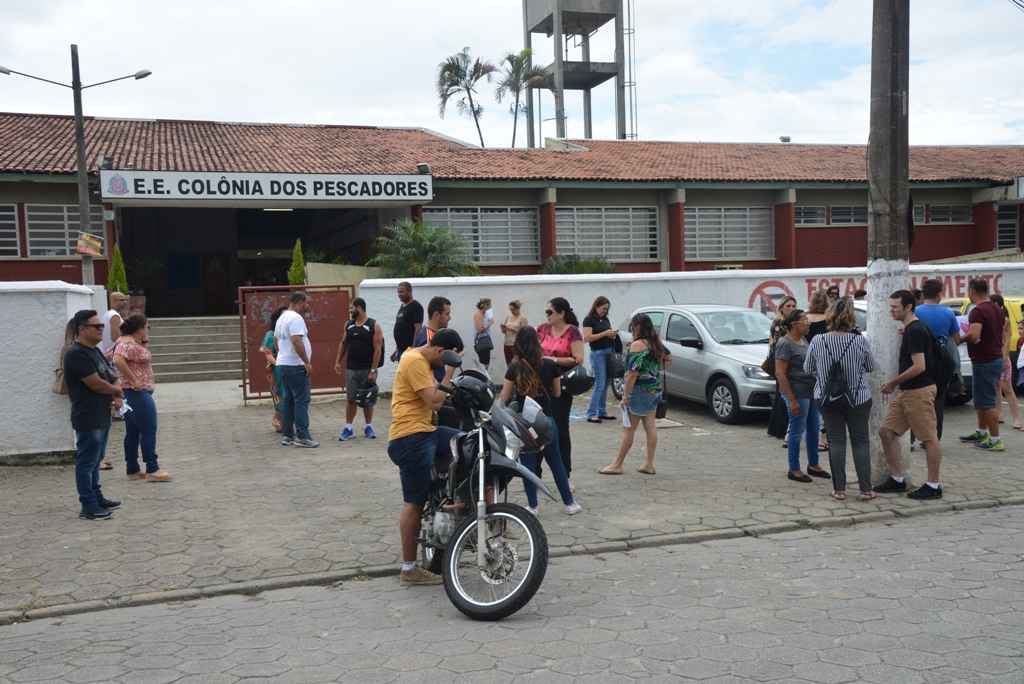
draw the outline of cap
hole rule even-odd
[[[463,351],[464,347],[461,337],[458,332],[453,329],[444,328],[436,332],[432,337],[430,342],[430,346],[439,347],[443,349],[450,350]]]

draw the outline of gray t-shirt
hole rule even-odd
[[[815,377],[805,371],[805,362],[809,347],[805,339],[795,343],[790,337],[784,336],[775,345],[775,356],[777,360],[783,360],[789,362],[787,376],[797,399],[811,399],[814,391]]]

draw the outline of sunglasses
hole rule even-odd
[[[85,324],[81,327],[90,327],[94,328],[98,330],[102,330],[105,328],[105,324],[100,323],[102,324]]]
[[[555,313],[554,310],[550,309],[546,309],[545,311],[545,315],[548,316],[550,316],[554,314]]]

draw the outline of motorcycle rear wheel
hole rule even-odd
[[[515,613],[528,603],[542,584],[548,564],[548,544],[545,532],[536,517],[520,506],[506,503],[488,504],[485,522],[489,527],[488,543],[493,545],[487,554],[491,561],[486,571],[481,571],[477,562],[477,522],[475,514],[468,516],[461,521],[452,535],[444,555],[443,577],[446,592],[453,605],[473,620],[497,621]],[[529,553],[529,558],[519,560],[520,551]],[[504,590],[506,585],[513,585],[499,596],[498,586]]]

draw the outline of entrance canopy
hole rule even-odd
[[[372,175],[338,174],[318,174],[152,171],[122,169],[100,171],[101,195],[104,201],[117,205],[138,206],[215,206],[279,208],[306,207],[370,207],[416,205],[430,202],[433,197],[432,175],[426,174]]]

